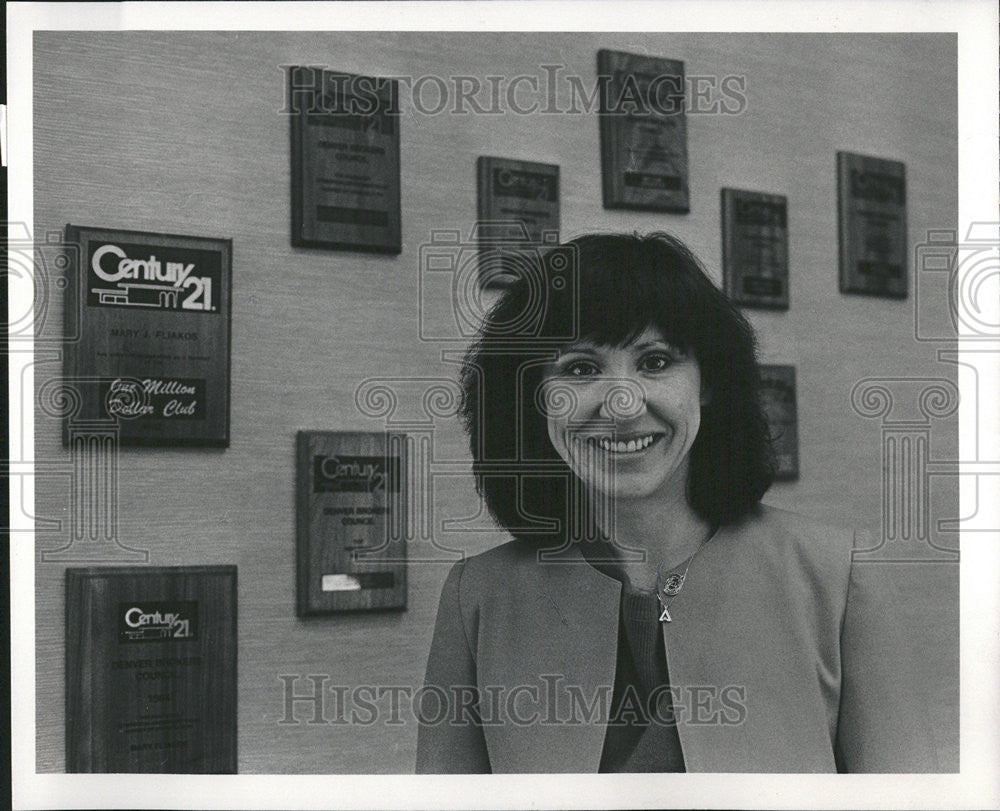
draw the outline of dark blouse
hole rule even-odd
[[[625,577],[621,600],[616,674],[609,719],[599,768],[599,772],[685,772],[683,756],[674,718],[663,635],[659,620],[660,606],[655,593],[633,590]],[[604,570],[621,579],[619,572]]]

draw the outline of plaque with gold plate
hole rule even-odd
[[[67,342],[64,360],[64,386],[73,393],[77,411],[65,419],[63,439],[68,442],[70,420],[116,422],[121,445],[227,446],[229,441],[231,270],[232,244],[231,240],[68,225],[65,242],[76,248],[67,313],[67,335],[78,330],[79,338]]]
[[[229,774],[237,771],[237,673],[236,566],[112,567],[69,568],[66,572],[66,763],[68,772]]]
[[[406,608],[406,535],[408,439],[402,434],[372,432],[300,431],[297,436],[297,615],[302,616],[361,610],[401,610]]]
[[[775,478],[779,480],[797,479],[799,475],[799,463],[796,382],[796,368],[790,365],[761,365],[762,389],[762,403],[769,429],[776,463]]]
[[[559,212],[559,165],[486,156],[479,156],[477,163],[477,220],[476,231],[480,262],[480,281],[485,287],[502,285],[514,279],[525,252],[558,244],[560,223]]]
[[[725,290],[732,300],[743,306],[777,309],[787,309],[789,304],[788,234],[787,225],[787,200],[784,196],[729,188],[724,188],[721,192],[723,243],[723,263]]]
[[[600,128],[603,207],[683,213],[689,212],[689,193],[684,62],[680,61],[601,49],[598,54],[598,74],[600,85]]]
[[[908,258],[905,165],[903,162],[838,151],[837,160],[840,260],[840,292],[896,298],[907,297]]]
[[[357,75],[304,66],[288,70],[288,93],[291,130],[292,245],[390,253],[401,252],[400,152],[398,80]]]

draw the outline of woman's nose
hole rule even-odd
[[[598,413],[601,418],[617,422],[632,419],[642,414],[646,406],[646,393],[642,384],[637,380],[630,378],[616,378],[607,382],[602,395]]]

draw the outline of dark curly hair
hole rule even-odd
[[[698,260],[681,241],[662,232],[647,235],[595,234],[580,236],[545,253],[532,273],[522,273],[505,289],[487,315],[476,340],[465,355],[461,378],[463,393],[461,412],[469,437],[477,489],[497,522],[514,536],[552,536],[564,542],[579,531],[579,518],[588,513],[588,493],[551,444],[538,392],[546,365],[561,346],[583,338],[605,346],[623,346],[651,326],[659,328],[665,339],[697,360],[708,402],[702,407],[701,425],[690,452],[688,500],[695,512],[713,525],[733,523],[754,509],[774,478],[773,452],[761,403],[755,334],[746,319],[708,277]]]

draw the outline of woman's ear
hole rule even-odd
[[[711,403],[711,396],[708,387],[702,384],[701,388],[700,397],[700,405],[703,407]]]

